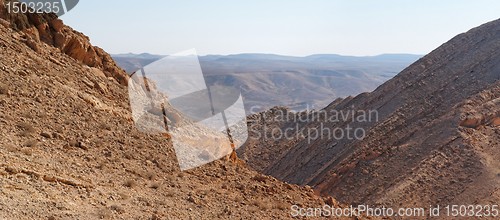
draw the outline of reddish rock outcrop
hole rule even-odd
[[[101,69],[107,77],[112,77],[122,85],[126,85],[128,77],[125,71],[118,67],[113,60],[110,55],[100,48],[92,45],[89,38],[85,35],[72,29],[64,24],[55,14],[34,14],[28,13],[24,14],[20,13],[9,13],[5,7],[5,0],[0,0],[0,23],[4,26],[9,26],[14,29],[26,34],[26,40],[24,41],[29,47],[38,52],[40,43],[44,43],[57,48],[62,52],[75,59],[85,65]]]

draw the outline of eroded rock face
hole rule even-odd
[[[0,23],[4,26],[9,26],[14,30],[22,32],[26,34],[26,44],[35,51],[39,50],[39,44],[44,43],[59,49],[64,53],[84,64],[90,67],[94,67],[102,70],[107,77],[112,77],[122,85],[126,85],[127,81],[127,73],[117,66],[109,54],[100,48],[92,45],[89,38],[83,34],[74,30],[66,25],[54,14],[35,14],[9,13],[5,7],[5,0],[0,0],[0,19],[4,19]]]

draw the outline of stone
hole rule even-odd
[[[9,22],[5,20],[0,18],[0,25],[6,28],[9,28],[10,26],[10,22]]]
[[[33,50],[38,53],[39,51],[40,53],[40,48],[37,42],[31,38],[29,38],[24,41],[27,46]]]
[[[60,32],[63,29],[64,25],[63,21],[59,19],[54,19],[50,21],[50,27],[52,27],[56,32]]]
[[[195,204],[199,204],[199,201],[195,198],[191,196],[189,196],[187,200],[188,201]]]
[[[46,132],[42,132],[40,135],[45,138],[49,139],[52,138],[51,134],[50,134]]]
[[[106,85],[104,83],[98,82],[97,84],[96,82],[94,87],[99,90],[102,94],[106,94],[108,93],[108,89]]]
[[[325,199],[324,203],[325,201],[325,205],[326,204],[330,206],[334,207],[338,206],[338,202],[332,197],[327,197],[329,198]]]

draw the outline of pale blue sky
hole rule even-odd
[[[496,0],[324,0],[249,0],[245,1],[215,0],[156,0],[140,1],[118,0],[80,0],[80,4],[62,18],[67,24],[89,36],[94,44],[103,48],[111,53],[141,53],[170,54],[195,47],[200,54],[270,53],[299,56],[322,53],[331,53],[347,55],[373,55],[385,53],[403,53],[426,54],[454,36],[486,22],[500,18],[500,1]]]

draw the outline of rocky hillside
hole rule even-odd
[[[170,138],[162,135],[149,135],[139,132],[132,123],[126,86],[120,84],[124,80],[119,69],[115,69],[107,54],[89,44],[87,38],[60,23],[57,19],[34,25],[31,19],[46,19],[50,15],[7,15],[3,9],[0,14],[0,143],[0,219],[255,219],[290,219],[290,206],[295,205],[303,207],[318,207],[326,203],[323,199],[314,195],[312,189],[287,184],[249,169],[244,165],[221,160],[202,167],[184,172],[180,172]],[[328,199],[327,204],[338,205],[334,199]]]
[[[357,204],[376,204],[397,207],[426,207],[431,204],[497,204],[500,199],[500,129],[499,125],[500,113],[500,20],[496,20],[457,36],[407,68],[394,78],[381,86],[371,93],[366,93],[334,103],[324,109],[328,112],[346,112],[350,110],[370,111],[375,109],[378,113],[378,121],[362,122],[349,120],[337,122],[313,121],[303,128],[308,129],[316,129],[322,126],[332,129],[349,126],[353,128],[363,128],[367,133],[366,139],[358,140],[318,138],[310,142],[305,139],[292,146],[285,152],[274,152],[282,156],[263,169],[266,173],[291,183],[312,185],[320,194],[336,196],[341,202]],[[250,157],[250,161],[259,159]]]
[[[58,48],[62,52],[85,65],[99,69],[107,76],[115,78],[121,85],[126,85],[127,81],[127,75],[124,70],[118,67],[110,56],[101,48],[91,45],[89,38],[83,34],[72,29],[64,24],[62,20],[58,19],[56,15],[52,14],[36,14],[8,13],[7,7],[4,7],[4,3],[12,0],[0,0],[0,18],[2,19],[0,25],[11,28],[19,32],[24,33],[22,41],[35,51],[39,53],[44,52],[41,48],[45,44]]]
[[[238,157],[247,162],[248,165],[259,172],[263,171],[280,158],[292,147],[303,139],[293,137],[289,139],[283,138],[273,138],[278,135],[276,131],[284,129],[294,129],[297,127],[302,127],[306,124],[294,123],[293,119],[297,118],[306,113],[298,114],[285,107],[275,107],[267,111],[252,115],[247,117],[248,130],[250,138],[247,141],[241,148],[237,149],[237,153]],[[282,115],[289,115],[290,121],[280,119]]]

